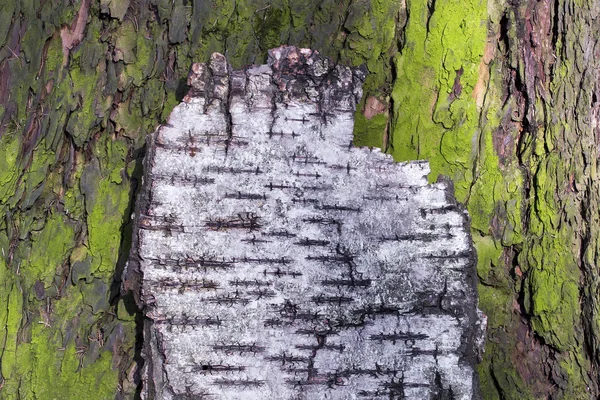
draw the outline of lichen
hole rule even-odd
[[[19,169],[18,156],[21,143],[16,132],[12,132],[0,137],[0,205],[7,202],[9,197],[13,195],[16,189]]]
[[[123,180],[126,165],[125,160],[128,151],[126,142],[122,140],[113,140],[107,136],[103,140],[99,141],[94,148],[94,154],[100,160],[101,170],[87,173],[89,182],[85,191],[84,189],[87,214],[88,242],[90,252],[94,259],[92,273],[105,279],[109,279],[118,259],[118,253],[121,240],[121,228],[126,210],[129,205],[129,183]]]
[[[387,129],[389,116],[385,114],[379,114],[368,120],[360,110],[358,110],[354,115],[354,145],[358,147],[366,146],[367,147],[384,148],[385,144],[384,135]]]
[[[399,160],[428,159],[432,167],[431,180],[435,180],[440,173],[449,175],[455,183],[457,199],[465,201],[471,178],[468,174],[472,151],[473,134],[477,131],[478,115],[476,104],[471,96],[478,79],[478,66],[482,57],[487,34],[486,26],[487,12],[485,3],[477,1],[462,2],[454,1],[435,1],[435,10],[429,10],[425,2],[408,2],[409,19],[405,31],[407,42],[395,61],[397,78],[392,93],[394,104],[394,127],[392,139],[392,154]],[[463,9],[461,13],[453,12],[458,8]]]
[[[95,100],[98,95],[97,85],[98,77],[97,73],[85,73],[80,66],[74,66],[69,69],[69,74],[71,78],[72,92],[72,111],[70,115],[66,129],[71,134],[76,145],[80,146],[88,140],[93,132],[92,129],[97,123],[97,117],[94,112],[94,106]]]
[[[75,242],[74,235],[74,229],[67,223],[62,215],[54,213],[47,218],[43,231],[32,233],[31,246],[31,250],[28,261],[22,268],[27,270],[27,274],[24,278],[22,283],[27,287],[32,287],[37,280],[41,281],[45,286],[50,286],[57,271],[66,260],[66,256],[73,247]]]

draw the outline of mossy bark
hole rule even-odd
[[[145,135],[157,127],[186,93],[186,76],[193,61],[206,61],[213,51],[223,52],[234,67],[264,62],[267,49],[285,43],[314,48],[340,62],[355,66],[364,64],[369,71],[362,103],[356,115],[355,144],[385,147],[399,160],[429,158],[434,178],[441,173],[454,179],[458,199],[466,204],[472,217],[473,236],[479,256],[480,302],[489,319],[487,349],[480,369],[484,398],[589,398],[598,396],[600,327],[598,311],[599,185],[596,169],[599,148],[598,28],[600,7],[591,0],[524,1],[388,0],[298,1],[228,0],[75,0],[68,2],[0,0],[0,216],[0,398],[131,398],[136,391],[135,362],[138,314],[128,296],[120,293],[120,274],[129,249],[131,211],[140,177]]]

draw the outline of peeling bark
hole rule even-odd
[[[141,284],[138,290],[145,317],[145,398],[299,399],[400,398],[415,400],[448,396],[457,399],[480,399],[475,368],[485,325],[477,309],[475,257],[471,244],[467,214],[454,202],[451,184],[443,182],[427,186],[428,165],[424,162],[394,163],[389,155],[351,147],[354,106],[360,100],[365,72],[336,65],[314,51],[287,46],[270,50],[269,64],[232,72],[221,54],[213,54],[210,64],[195,65],[191,74],[192,92],[172,113],[168,121],[150,137],[143,200],[136,213],[136,246],[132,252],[133,279]]]
[[[60,36],[62,40],[63,53],[64,57],[63,66],[66,66],[69,56],[69,51],[75,46],[81,43],[84,37],[84,32],[88,19],[89,8],[91,0],[83,0],[77,13],[77,17],[70,26],[63,27],[60,31]]]

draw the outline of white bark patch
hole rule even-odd
[[[149,398],[264,399],[467,399],[478,398],[474,366],[482,321],[476,309],[475,261],[466,212],[453,201],[452,190],[446,183],[427,184],[427,162],[398,163],[379,151],[352,147],[353,116],[364,76],[361,71],[335,65],[311,50],[282,47],[271,51],[269,65],[230,72],[223,55],[213,55],[210,65],[195,64],[188,83],[193,87],[183,103],[174,109],[167,125],[160,127],[150,140],[145,185],[137,217],[134,260],[141,280],[141,299],[145,307],[145,396]]]

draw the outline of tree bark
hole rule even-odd
[[[457,199],[467,205],[472,219],[472,233],[478,254],[480,306],[488,316],[488,337],[480,374],[484,398],[596,398],[599,394],[598,246],[600,189],[596,170],[599,147],[598,28],[600,7],[590,0],[523,1],[389,0],[300,1],[74,0],[66,3],[0,0],[0,216],[0,397],[5,398],[131,398],[139,389],[135,372],[141,316],[128,293],[120,293],[120,276],[129,252],[131,212],[141,173],[145,136],[164,120],[187,91],[185,80],[192,62],[207,61],[212,52],[223,52],[234,68],[265,61],[267,49],[286,43],[315,49],[341,63],[354,66],[365,64],[369,71],[363,99],[355,116],[355,144],[362,146],[384,146],[397,160],[430,159],[433,181],[442,173],[454,181]]]
[[[475,368],[484,340],[485,324],[477,308],[476,260],[466,210],[454,202],[452,185],[446,181],[427,185],[428,162],[397,163],[381,151],[352,147],[354,106],[361,99],[364,70],[335,65],[315,51],[285,45],[269,51],[269,64],[231,71],[223,55],[214,53],[209,64],[195,63],[188,79],[193,89],[172,112],[168,122],[147,138],[144,181],[136,206],[131,258],[125,273],[125,282],[142,282],[137,291],[144,313],[144,398],[176,399],[180,398],[301,400],[366,399],[371,400],[449,398],[468,400],[480,399]]]

